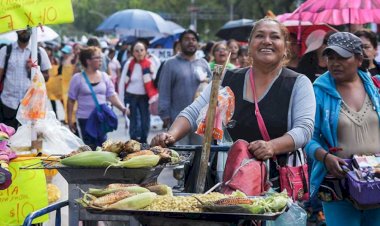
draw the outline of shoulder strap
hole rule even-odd
[[[85,79],[86,82],[90,90],[94,101],[97,109],[100,110],[100,107],[96,96],[92,86],[85,72],[86,71],[82,71],[82,74]]]
[[[4,69],[2,81],[5,79],[6,73],[8,66],[8,64],[12,50],[12,44],[10,44],[6,46],[6,53],[5,60]]]
[[[377,88],[380,88],[380,79],[377,79],[376,76],[372,76],[371,78]]]
[[[255,91],[255,86],[253,76],[252,67],[250,70],[250,80],[251,86],[253,93],[255,105],[255,113],[260,131],[262,136],[265,141],[269,141],[270,139],[269,133],[268,132],[266,126],[259,109],[257,98]]]

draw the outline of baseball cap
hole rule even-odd
[[[357,55],[363,55],[363,53],[362,42],[360,38],[351,33],[347,32],[337,32],[329,37],[326,48],[323,52],[323,55],[327,55],[332,51],[333,51],[340,55],[341,57],[348,58],[356,54]]]
[[[199,35],[194,31],[190,29],[188,29],[184,31],[180,34],[179,39],[179,41],[182,41],[183,37],[187,34],[193,34],[199,43]]]
[[[308,53],[312,51],[316,50],[322,46],[324,38],[326,34],[326,31],[319,29],[310,33],[306,39],[305,43],[307,48],[304,54]]]
[[[72,51],[72,47],[69,45],[65,45],[61,50],[62,52],[66,54],[70,54]]]

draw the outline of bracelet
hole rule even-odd
[[[325,162],[327,157],[329,153],[330,152],[326,152],[323,157],[323,163],[325,167],[326,167],[326,166]]]

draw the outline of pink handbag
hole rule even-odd
[[[273,159],[276,164],[279,171],[279,178],[281,191],[286,189],[288,196],[293,198],[293,200],[309,200],[309,191],[308,168],[306,160],[302,163],[301,156],[298,149],[294,157],[293,166],[287,166],[289,165],[282,166],[278,165],[276,156],[273,156]],[[264,140],[266,141],[270,141],[270,137],[259,109],[257,98],[255,91],[255,86],[254,82],[252,68],[250,71],[250,81],[253,93],[255,105],[255,113],[260,131]],[[302,165],[296,166],[296,159],[298,155]]]

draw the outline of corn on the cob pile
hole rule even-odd
[[[123,210],[132,209],[138,209],[143,208],[152,203],[155,198],[157,194],[149,191],[148,189],[138,186],[121,186],[122,184],[116,184],[110,187],[112,188],[100,189],[89,189],[89,192],[85,193],[82,199],[76,200],[85,207],[90,207],[104,210],[113,209]],[[91,190],[96,192],[95,194],[99,195],[101,193],[106,195],[97,196],[90,194]],[[107,194],[105,193],[111,190],[115,191]]]

